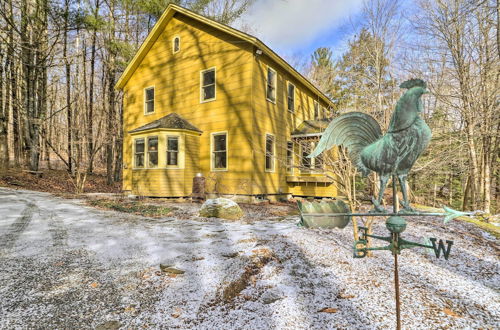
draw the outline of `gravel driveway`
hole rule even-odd
[[[238,222],[182,220],[170,218],[152,219],[93,209],[76,200],[65,200],[45,193],[0,189],[0,328],[92,328],[107,329],[147,327],[152,328],[251,329],[309,329],[314,328],[385,329],[394,325],[394,305],[392,281],[392,258],[387,252],[377,252],[372,258],[352,259],[352,227],[341,230],[308,230],[296,227],[297,217],[278,222],[263,221],[252,224]],[[419,241],[426,236],[455,240],[449,261],[438,259],[421,249],[405,250],[400,258],[400,271],[403,329],[452,328],[497,328],[500,323],[500,264],[498,240],[469,224],[455,221],[443,226],[439,219],[410,220],[404,238]],[[376,224],[375,233],[385,234],[384,225]],[[160,271],[160,264],[172,267],[177,271]]]

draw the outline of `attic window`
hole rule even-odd
[[[174,37],[173,41],[172,41],[173,43],[172,48],[173,46],[173,53],[176,53],[180,51],[180,38],[181,37],[178,36]]]

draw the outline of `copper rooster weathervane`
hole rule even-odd
[[[428,93],[426,83],[420,79],[412,79],[403,83],[399,86],[407,90],[398,101],[387,131],[384,135],[379,125],[375,119],[367,114],[359,112],[350,112],[339,116],[332,121],[323,134],[316,148],[309,157],[314,157],[335,146],[341,146],[347,149],[350,160],[365,177],[372,171],[377,173],[380,179],[380,189],[377,198],[372,197],[373,209],[367,213],[359,212],[350,212],[326,214],[322,213],[308,213],[307,216],[329,216],[335,218],[342,218],[354,216],[386,216],[386,226],[390,233],[387,237],[368,234],[368,229],[360,226],[361,236],[354,243],[354,258],[364,258],[370,250],[386,250],[391,251],[394,257],[394,273],[397,329],[401,329],[399,289],[398,258],[401,250],[416,247],[423,247],[433,251],[438,259],[442,253],[448,261],[453,241],[446,240],[446,247],[443,241],[435,238],[425,239],[423,244],[405,240],[401,238],[401,234],[407,227],[405,216],[444,216],[445,223],[457,217],[470,214],[444,207],[444,213],[418,212],[411,208],[406,187],[407,175],[418,158],[426,148],[431,138],[431,130],[420,115],[423,108],[421,97],[424,93]],[[392,177],[393,199],[393,211],[389,212],[381,206],[384,192],[390,177]],[[367,247],[367,237],[389,242],[388,246],[374,247]],[[397,182],[399,182],[403,198],[401,203],[403,208],[399,211],[397,199]],[[347,205],[343,205],[343,209],[349,209]]]

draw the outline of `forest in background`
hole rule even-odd
[[[385,129],[400,93],[399,83],[409,78],[420,77],[427,81],[430,95],[426,96],[424,117],[433,131],[433,138],[429,147],[410,174],[410,188],[421,202],[428,204],[446,203],[458,208],[498,212],[500,197],[499,139],[500,117],[500,45],[499,0],[365,0],[361,22],[354,27],[357,32],[348,42],[345,52],[336,58],[332,49],[319,47],[310,57],[287,59],[334,101],[337,113],[356,110],[371,113]],[[230,26],[243,18],[253,0],[4,0],[0,5],[0,163],[2,169],[23,167],[36,172],[41,168],[62,167],[68,171],[78,192],[83,191],[87,174],[99,170],[105,170],[108,184],[121,180],[122,116],[122,94],[114,89],[116,81],[168,3],[174,2]],[[259,27],[247,27],[257,32]]]

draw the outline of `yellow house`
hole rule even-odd
[[[123,190],[136,195],[166,197],[186,197],[191,195],[194,177],[201,174],[206,180],[206,192],[221,195],[274,199],[295,196],[333,197],[337,195],[333,183],[321,174],[321,161],[304,157],[328,122],[326,118],[333,107],[332,102],[311,83],[257,38],[204,17],[184,8],[171,4],[162,15],[115,86],[124,91],[124,122]]]

